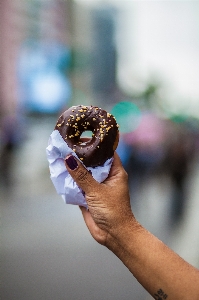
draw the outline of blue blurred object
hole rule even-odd
[[[123,138],[122,134],[121,136],[120,134],[120,138],[118,146],[116,150],[116,151],[120,158],[122,163],[123,167],[126,168],[129,162],[130,156],[131,158],[131,153],[133,148],[132,146],[127,144]]]
[[[28,112],[51,113],[57,113],[67,104],[70,99],[72,92],[70,81],[67,75],[70,64],[70,51],[66,46],[57,42],[41,43],[33,41],[29,41],[25,44],[24,44],[21,50],[19,61],[19,74],[21,90],[21,95],[24,106]]]
[[[123,133],[127,133],[135,131],[139,125],[141,120],[141,112],[137,105],[136,106],[133,102],[127,101],[121,101],[113,106],[111,110],[111,112],[115,117],[120,127],[120,132]]]
[[[53,113],[61,110],[62,107],[67,103],[71,93],[71,89],[69,81],[59,72],[55,68],[54,70],[39,72],[35,76],[31,83],[30,92],[31,92],[31,96],[29,105],[29,109],[34,111],[38,111],[44,113]]]

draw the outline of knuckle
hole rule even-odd
[[[88,174],[87,170],[81,170],[83,169],[79,170],[78,169],[77,176],[78,180],[81,182],[89,181],[88,180],[89,172]]]

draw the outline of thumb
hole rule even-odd
[[[91,174],[83,165],[83,164],[72,155],[68,155],[65,159],[65,164],[68,171],[71,176],[80,188],[87,194],[94,192],[92,191],[96,192],[100,185],[100,183],[95,180]]]

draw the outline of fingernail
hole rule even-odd
[[[71,154],[70,156],[66,157],[65,161],[67,165],[71,170],[75,170],[78,166],[78,165],[75,159]]]

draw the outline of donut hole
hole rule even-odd
[[[93,132],[89,130],[86,130],[81,134],[80,139],[81,143],[82,141],[82,145],[84,145],[92,139],[92,136]]]

